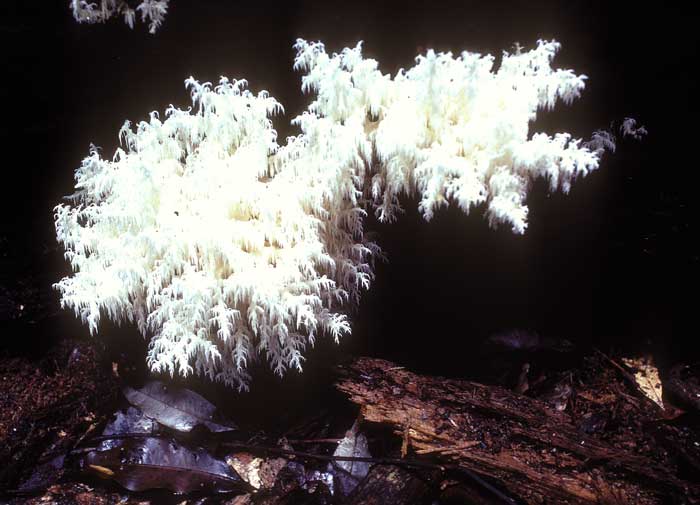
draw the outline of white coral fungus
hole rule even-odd
[[[302,352],[322,332],[337,340],[351,330],[346,310],[358,305],[361,293],[373,280],[373,259],[383,253],[363,235],[363,219],[371,206],[381,221],[392,221],[400,210],[399,195],[419,193],[422,216],[429,220],[439,208],[454,202],[465,212],[483,203],[490,225],[507,224],[516,233],[524,233],[527,223],[526,193],[532,179],[546,176],[552,189],[568,191],[572,180],[597,168],[601,151],[592,151],[567,134],[528,133],[539,108],[552,108],[559,99],[570,103],[583,90],[585,77],[549,66],[560,44],[542,41],[531,52],[504,53],[499,70],[492,71],[494,57],[464,52],[459,57],[431,51],[416,58],[416,66],[393,77],[380,73],[376,60],[363,58],[360,45],[329,56],[322,44],[297,40],[295,68],[305,70],[301,88],[316,95],[308,110],[293,120],[302,131],[280,148],[270,118],[282,106],[264,91],[256,95],[245,89],[246,82],[222,79],[217,87],[187,79],[194,107],[184,111],[170,106],[162,121],[155,112],[134,128],[127,122],[119,133],[124,144],[111,161],[102,159],[94,146],[76,172],[76,190],[71,205],[58,205],[55,210],[56,232],[75,273],[57,283],[63,306],[71,307],[95,333],[101,316],[133,322],[150,341],[148,360],[151,369],[185,376],[193,372],[245,389],[248,385],[247,362],[263,353],[280,376],[290,366],[301,370]]]
[[[154,34],[163,22],[167,12],[169,0],[142,0],[135,10],[130,7],[126,0],[98,0],[100,4],[87,0],[70,0],[70,7],[73,13],[74,19],[79,23],[86,23],[90,24],[99,23],[103,23],[110,18],[116,15],[122,15],[126,24],[133,29],[134,21],[136,15],[136,11],[140,11],[142,22],[149,22],[149,33]]]

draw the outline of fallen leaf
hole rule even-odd
[[[662,409],[665,409],[662,397],[662,384],[660,379],[658,370],[654,365],[651,357],[646,356],[639,358],[622,358],[623,363],[634,371],[634,375],[635,381],[642,392]]]
[[[167,489],[176,493],[188,493],[196,490],[207,492],[248,491],[250,487],[223,461],[213,457],[202,448],[191,449],[165,438],[147,437],[126,440],[119,446],[104,450],[91,451],[84,458],[84,468],[106,478],[112,479],[130,491],[142,491],[152,489]]]
[[[263,462],[263,459],[244,452],[229,455],[226,459],[226,463],[232,468],[247,482],[256,489],[260,489],[262,485],[260,474],[261,466]]]
[[[197,425],[203,425],[213,432],[233,431],[237,428],[230,423],[219,422],[213,421],[216,407],[200,395],[190,390],[169,385],[159,381],[150,381],[140,389],[125,387],[123,391],[128,401],[133,405],[139,408],[148,417],[154,419],[159,423],[170,428],[184,432],[189,432]]]
[[[342,495],[347,496],[359,483],[369,473],[370,463],[358,461],[335,461],[330,464],[328,471],[334,472],[334,479],[335,487]],[[347,431],[345,436],[334,453],[334,456],[347,457],[358,457],[367,458],[371,457],[368,448],[368,442],[364,434],[359,431],[359,424],[356,420],[351,429]]]
[[[154,434],[160,429],[156,421],[144,415],[142,411],[134,407],[130,407],[125,411],[117,411],[114,416],[114,419],[107,423],[101,435],[127,434],[131,433],[150,434]]]

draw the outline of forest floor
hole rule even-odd
[[[636,503],[698,503],[700,474],[700,426],[697,407],[699,367],[688,364],[678,367],[665,379],[662,403],[653,402],[642,378],[654,388],[653,370],[634,369],[634,364],[592,349],[566,369],[551,370],[533,354],[500,352],[492,356],[502,373],[497,381],[470,382],[415,375],[398,365],[368,358],[349,361],[334,372],[336,377],[293,419],[280,414],[278,423],[262,419],[256,431],[256,414],[249,412],[246,419],[233,419],[241,428],[231,437],[199,430],[183,436],[169,430],[166,435],[228,462],[244,480],[251,480],[251,467],[241,467],[239,461],[256,462],[255,486],[232,491],[174,493],[163,489],[130,491],[121,486],[111,470],[84,463],[90,440],[99,436],[118,410],[128,406],[121,391],[125,383],[124,365],[110,360],[97,341],[59,339],[44,353],[29,356],[6,351],[0,358],[0,484],[3,503],[225,503],[229,504],[334,503]],[[340,442],[353,435],[349,430],[357,418],[366,444],[364,451],[344,454],[373,462],[372,470],[355,476],[351,493],[340,492],[343,470],[327,466]],[[157,474],[154,487],[168,487],[171,475]]]

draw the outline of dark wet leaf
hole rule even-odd
[[[140,409],[148,417],[154,419],[160,424],[179,431],[189,432],[197,425],[203,425],[213,432],[231,431],[237,429],[232,423],[213,421],[216,407],[198,394],[190,390],[169,385],[159,381],[150,381],[140,389],[125,387],[124,394],[129,402]]]
[[[130,407],[125,411],[119,411],[115,413],[114,419],[107,424],[104,429],[102,435],[126,434],[131,433],[147,433],[154,434],[158,431],[159,427],[156,421],[144,415],[142,411],[134,407]]]
[[[181,494],[195,491],[212,492],[244,491],[250,488],[224,461],[215,458],[202,448],[190,449],[166,438],[147,437],[147,438],[124,440],[120,446],[104,450],[96,450],[87,454],[83,460],[83,467],[92,473],[116,481],[130,491],[142,491],[152,489],[166,489]]]
[[[484,351],[489,352],[530,351],[537,349],[541,344],[541,337],[535,332],[517,329],[512,329],[506,331],[495,333],[489,336],[483,344]]]
[[[102,433],[102,436],[118,435],[113,439],[107,439],[100,442],[98,449],[103,450],[110,449],[122,445],[124,438],[121,437],[133,434],[148,434],[156,436],[162,432],[160,425],[154,420],[144,415],[142,411],[134,407],[129,407],[127,411],[117,411],[112,419],[105,427]]]
[[[485,354],[500,352],[536,352],[541,351],[564,352],[571,352],[574,348],[573,344],[569,341],[565,339],[546,337],[540,336],[537,332],[519,329],[511,329],[509,330],[495,333],[489,336],[483,343],[482,350]]]

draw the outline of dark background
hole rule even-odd
[[[539,38],[559,40],[563,47],[553,64],[590,76],[581,100],[540,115],[530,131],[566,131],[587,139],[592,131],[631,115],[650,131],[644,141],[620,140],[616,154],[606,155],[598,171],[575,183],[570,195],[549,194],[544,182],[535,186],[529,197],[530,221],[525,236],[515,236],[506,228],[491,231],[479,210],[467,217],[454,208],[439,213],[430,224],[421,221],[415,200],[405,199],[406,214],[388,227],[370,220],[365,228],[377,231],[390,263],[377,265],[377,279],[354,319],[353,335],[342,342],[342,351],[388,358],[421,370],[446,375],[465,375],[476,360],[474,349],[491,332],[513,327],[533,329],[546,336],[567,338],[577,343],[640,352],[650,347],[667,362],[693,358],[700,250],[692,244],[698,233],[695,120],[697,113],[698,18],[679,8],[642,7],[638,2],[341,2],[173,0],[162,28],[153,36],[140,21],[132,31],[118,18],[101,25],[79,25],[72,19],[67,1],[2,3],[1,12],[0,92],[5,120],[0,123],[3,163],[0,283],[6,313],[21,302],[30,308],[5,319],[1,346],[15,350],[40,349],[47,338],[88,333],[68,314],[49,317],[59,297],[49,287],[68,272],[60,249],[56,248],[51,209],[73,188],[73,173],[93,142],[110,158],[117,145],[117,132],[125,120],[140,121],[152,110],[163,111],[170,103],[183,109],[190,104],[183,80],[189,76],[214,83],[221,75],[247,79],[254,93],[265,88],[285,106],[287,114],[274,119],[281,139],[295,132],[288,122],[311,101],[300,93],[300,74],[292,70],[294,39],[322,40],[330,53],[364,40],[364,55],[377,59],[384,73],[412,66],[414,57],[425,49],[487,52],[498,56],[518,42],[530,50]],[[135,328],[117,330],[108,326],[105,332],[121,332],[133,337]],[[23,295],[41,303],[25,304]]]

